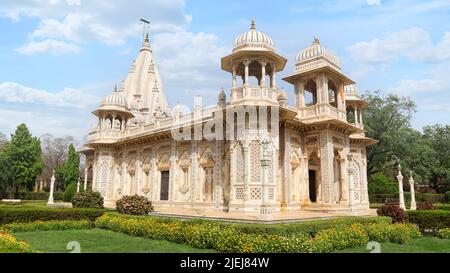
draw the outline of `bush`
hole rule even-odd
[[[368,189],[369,194],[395,194],[398,192],[398,188],[397,183],[391,180],[383,174],[379,173],[373,175],[369,178]]]
[[[386,230],[391,231],[389,223],[375,223],[365,224],[355,223],[350,225],[320,230],[315,236],[299,232],[287,235],[250,233],[244,233],[233,225],[216,222],[199,220],[189,221],[151,217],[121,215],[108,213],[96,219],[96,227],[124,233],[135,236],[145,237],[157,240],[165,240],[177,243],[184,243],[196,248],[211,248],[220,252],[231,253],[288,253],[311,252],[329,252],[339,249],[354,247],[364,245],[372,238],[379,238],[379,235],[374,235],[376,230],[382,230],[383,236],[401,242],[408,240],[411,236],[420,236],[417,227],[407,224],[399,224],[391,229],[395,232],[403,231],[402,238],[397,234],[393,236],[384,234]],[[365,225],[370,225],[371,234],[367,232]]]
[[[341,217],[341,218],[322,220],[315,220],[311,221],[287,224],[275,224],[271,225],[263,224],[231,224],[233,228],[238,230],[243,233],[250,234],[263,234],[284,235],[288,235],[298,233],[306,233],[313,237],[321,230],[342,227],[347,227],[357,223],[363,224],[378,223],[390,224],[393,221],[388,217]]]
[[[84,229],[88,229],[93,227],[92,223],[87,220],[74,221],[66,220],[55,220],[51,221],[39,221],[24,223],[10,223],[1,227],[11,232],[31,232],[36,231],[57,230],[61,230]]]
[[[408,211],[409,222],[417,225],[421,231],[430,231],[436,234],[438,230],[446,228],[450,228],[450,211],[440,210],[419,210],[415,211]]]
[[[96,218],[97,218],[104,214],[104,210],[75,208],[74,209],[66,208],[29,208],[25,207],[19,208],[13,207],[0,207],[0,225],[8,224],[15,222],[32,222],[40,220],[42,221],[57,220],[88,220],[94,222]]]
[[[450,228],[446,228],[444,229],[440,229],[438,232],[438,237],[442,239],[450,239]]]
[[[74,208],[95,208],[102,209],[104,201],[103,198],[100,193],[96,192],[88,191],[84,192],[80,192],[75,194],[71,201]]]
[[[419,202],[417,205],[417,210],[434,210],[435,208],[433,204],[434,203],[428,202]]]
[[[384,205],[376,211],[379,216],[387,216],[392,218],[393,223],[402,223],[407,222],[408,218],[408,215],[404,210],[397,206],[393,205]]]
[[[446,191],[448,192],[445,192],[445,201],[448,203],[450,203],[450,191]]]
[[[30,247],[27,243],[22,241],[18,241],[15,237],[8,233],[0,230],[0,253],[28,253],[32,252]]]
[[[408,223],[406,224],[393,224],[389,226],[389,241],[392,242],[396,243],[403,244],[411,239],[417,238],[421,236],[420,230],[417,226],[413,224]]]
[[[440,210],[450,210],[450,204],[436,204],[434,205],[435,209]]]
[[[132,195],[134,196],[124,196],[116,202],[116,209],[119,213],[123,214],[138,215],[145,215],[153,211],[153,207],[150,201],[146,197],[137,195]]]
[[[77,185],[73,183],[70,183],[66,188],[64,192],[63,201],[66,202],[71,202],[71,201],[73,197],[76,193],[77,187]]]
[[[417,193],[415,194],[416,198],[416,202],[423,202],[427,201],[433,203],[444,203],[446,202],[446,198],[444,194],[422,193]],[[369,199],[370,203],[385,203],[386,198],[399,198],[399,194],[369,194]],[[404,194],[405,200],[405,204],[410,204],[411,200],[411,196],[409,192],[405,192]]]
[[[49,196],[49,193],[47,192],[39,192],[23,191],[19,191],[15,196],[16,199],[27,200],[48,200]],[[61,192],[54,192],[54,200],[63,200],[63,193]]]

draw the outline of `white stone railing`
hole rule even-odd
[[[308,106],[298,109],[299,113],[299,118],[303,120],[318,120],[323,119],[334,118],[344,120],[346,120],[346,112],[344,111],[339,110],[335,107],[334,107],[327,103],[323,104],[318,104],[310,106]]]
[[[232,89],[232,101],[240,100],[245,99],[268,99],[273,101],[277,101],[278,90],[274,88],[262,87],[237,87]]]

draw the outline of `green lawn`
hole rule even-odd
[[[173,243],[166,241],[161,241],[144,238],[136,237],[120,233],[99,229],[91,229],[87,230],[44,231],[36,232],[14,233],[14,235],[17,239],[26,241],[31,245],[32,249],[42,252],[71,252],[65,248],[68,242],[75,241],[80,243],[82,253],[193,253],[198,252],[203,253],[215,251],[211,250],[199,249],[189,247],[185,245]]]
[[[421,238],[412,240],[409,242],[404,244],[388,243],[381,243],[381,253],[450,253],[450,239],[441,239],[434,237],[426,236]],[[355,248],[338,251],[338,253],[367,253],[371,251],[365,248],[367,247],[358,247],[360,248]]]

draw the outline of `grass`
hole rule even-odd
[[[412,240],[404,244],[388,243],[381,243],[381,253],[450,253],[450,239],[441,239],[434,237],[428,236],[424,236],[424,237],[417,239]],[[357,248],[347,249],[336,252],[338,253],[367,253],[371,252],[365,247],[359,247]]]
[[[26,241],[31,245],[32,249],[41,252],[66,253],[71,251],[66,249],[68,242],[75,241],[80,243],[82,253],[204,253],[215,252],[212,250],[198,249],[179,244],[164,241],[154,240],[146,238],[142,238],[100,229],[90,229],[86,230],[45,231],[35,232],[13,233],[17,239]]]

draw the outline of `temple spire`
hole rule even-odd
[[[252,18],[251,27],[252,30],[255,30],[255,23],[254,18]]]

